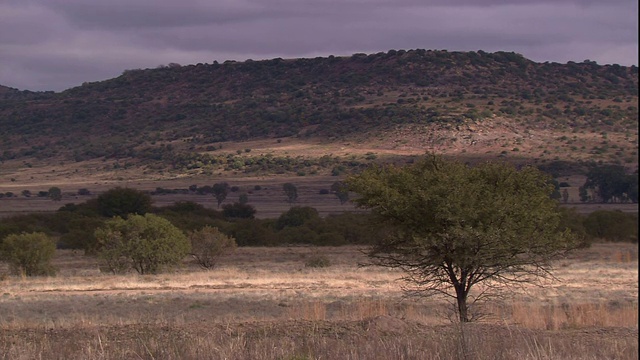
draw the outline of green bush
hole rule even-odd
[[[588,215],[584,221],[584,226],[588,235],[594,238],[603,240],[616,242],[625,241],[636,243],[638,242],[638,215],[619,211],[597,210]]]
[[[54,241],[45,234],[41,232],[34,232],[30,233],[12,234],[5,237],[0,247],[0,258],[8,263],[13,274],[22,274],[27,276],[48,275],[56,273],[50,263],[50,262],[55,253],[56,246]]]
[[[145,215],[131,215],[126,219],[116,217],[106,222],[104,226],[97,229],[95,234],[98,244],[98,254],[104,264],[104,268],[113,273],[123,273],[133,268],[140,274],[158,273],[165,268],[177,265],[192,249],[189,241],[182,231],[163,218],[152,214]]]
[[[80,249],[84,250],[85,254],[91,255],[96,253],[97,243],[95,236],[95,230],[104,224],[104,218],[76,216],[68,220],[68,232],[63,233],[60,238],[58,246],[61,248],[74,249]]]
[[[312,207],[305,207],[295,206],[290,208],[287,212],[283,213],[278,219],[276,223],[276,229],[280,230],[286,227],[297,227],[303,225],[305,222],[315,218],[319,218],[319,215],[316,209]]]
[[[97,201],[98,210],[100,214],[106,217],[112,217],[116,216],[125,218],[130,214],[134,214],[143,215],[151,210],[151,205],[152,201],[150,195],[144,192],[134,189],[128,188],[116,187],[98,196]]]
[[[578,213],[575,208],[563,207],[558,207],[561,216],[559,226],[560,229],[569,229],[579,243],[581,247],[589,247],[593,239],[587,232],[584,224],[585,220],[585,216]]]
[[[254,218],[255,212],[256,214],[256,209],[252,205],[235,202],[237,203],[223,205],[223,214],[225,218],[242,218],[249,219]]]
[[[275,246],[282,242],[282,239],[274,232],[273,225],[273,220],[269,219],[240,219],[230,224],[230,228],[228,232],[223,229],[223,230],[233,236],[239,246]]]
[[[184,231],[193,231],[208,226],[220,227],[223,218],[223,214],[219,211],[212,209],[205,208],[203,205],[189,201],[181,201],[171,205],[154,209],[154,213],[167,219],[173,224]]]

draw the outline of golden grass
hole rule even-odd
[[[322,248],[333,265],[327,268],[315,269],[304,267],[305,260],[318,250],[310,247],[272,248],[241,248],[212,271],[199,271],[190,263],[175,273],[145,276],[100,274],[94,260],[69,251],[60,251],[54,261],[61,271],[57,277],[33,278],[6,277],[0,283],[0,359],[62,358],[67,359],[319,359],[597,359],[603,358],[634,359],[638,357],[638,246],[630,244],[597,244],[557,263],[556,275],[561,279],[544,288],[528,287],[513,290],[508,297],[484,305],[481,310],[488,315],[479,322],[461,327],[448,320],[452,308],[441,298],[404,298],[398,280],[400,272],[374,267],[357,268],[357,262],[366,260],[357,247]]]

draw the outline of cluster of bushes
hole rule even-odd
[[[255,209],[247,203],[226,204],[221,211],[207,208],[194,202],[180,202],[164,207],[153,207],[149,193],[127,188],[115,188],[81,204],[67,204],[54,213],[46,213],[21,215],[0,219],[0,260],[6,261],[14,273],[28,275],[46,275],[54,273],[49,262],[56,248],[82,249],[88,255],[100,256],[105,271],[119,273],[134,270],[142,274],[158,272],[171,267],[190,254],[202,268],[212,268],[220,255],[239,246],[274,246],[290,244],[304,244],[322,246],[335,246],[351,244],[371,244],[391,229],[371,219],[373,215],[360,213],[346,213],[321,217],[315,208],[294,206],[275,219],[254,219]],[[562,208],[563,225],[578,235],[586,246],[597,240],[638,242],[638,215],[619,211],[596,211],[585,216],[570,208]]]
[[[52,274],[53,270],[48,264],[55,248],[79,249],[91,256],[97,256],[102,260],[103,270],[118,273],[134,270],[142,274],[158,272],[175,265],[178,260],[190,254],[203,269],[212,267],[217,256],[236,246],[274,246],[288,244],[336,245],[355,244],[366,244],[379,235],[380,231],[370,225],[369,215],[348,213],[322,218],[313,207],[293,207],[276,219],[254,219],[255,207],[245,203],[226,204],[219,210],[210,209],[193,202],[180,202],[164,207],[153,207],[150,195],[142,191],[126,188],[115,188],[81,204],[69,204],[62,206],[57,212],[20,215],[0,219],[0,258],[8,262],[13,272],[28,275],[43,275]]]
[[[627,242],[638,243],[638,213],[627,213],[617,210],[598,210],[586,215],[579,214],[574,208],[561,207],[562,221],[562,225],[569,229],[581,239],[583,245],[587,246],[596,241],[619,242]]]
[[[336,175],[346,172],[347,169],[352,170],[362,168],[376,159],[370,156],[359,159],[354,156],[348,158],[334,157],[326,155],[321,157],[313,158],[298,156],[294,157],[288,156],[274,156],[270,154],[253,156],[232,154],[222,155],[194,152],[175,153],[171,160],[172,168],[178,170],[192,170],[197,169],[235,171],[241,171],[245,173],[295,173],[299,175],[315,174],[320,171],[331,170],[333,175],[335,169],[341,169]]]

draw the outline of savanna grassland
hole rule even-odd
[[[586,214],[602,208],[638,213],[638,206],[622,196],[608,203],[580,202],[579,190],[593,167],[612,164],[638,176],[638,68],[593,63],[536,63],[514,53],[454,52],[415,49],[346,57],[231,62],[126,70],[117,78],[83,85],[59,93],[22,91],[0,87],[0,217],[44,212],[52,220],[64,204],[82,204],[115,187],[131,187],[150,194],[157,208],[187,200],[217,210],[215,197],[185,190],[227,182],[233,189],[221,205],[236,203],[245,194],[258,219],[275,219],[294,205],[314,207],[320,216],[358,210],[349,202],[342,204],[330,189],[333,183],[376,163],[406,164],[429,152],[466,162],[505,161],[520,165],[535,165],[552,176],[568,193],[564,204]],[[505,289],[491,302],[472,308],[481,319],[462,327],[453,321],[452,307],[442,298],[405,298],[399,273],[383,268],[358,266],[368,260],[356,245],[337,247],[239,247],[233,255],[224,256],[213,270],[203,272],[190,259],[173,272],[155,275],[110,275],[100,272],[97,260],[78,251],[57,249],[53,263],[57,276],[26,278],[10,275],[8,268],[0,267],[0,360],[9,359],[534,359],[638,359],[638,244],[596,243],[556,263],[554,283]],[[298,198],[290,204],[282,188],[285,182],[297,185]],[[62,192],[56,201],[47,194],[53,186]]]
[[[214,270],[202,271],[189,261],[172,273],[146,276],[102,274],[93,259],[71,251],[58,251],[54,261],[59,270],[57,277],[23,278],[5,275],[0,283],[0,359],[7,359],[447,359],[636,359],[638,355],[638,244],[607,243],[580,250],[557,263],[554,274],[558,279],[542,287],[530,286],[506,290],[495,300],[472,309],[484,317],[463,327],[451,321],[452,309],[445,299],[404,297],[398,272],[376,267],[361,267],[367,260],[358,247],[310,247],[240,248],[233,254],[223,258]]]
[[[12,193],[0,200],[0,213],[56,210],[59,204],[32,196],[28,202],[14,200],[26,189],[35,194],[55,186],[64,190],[61,203],[85,201],[76,196],[78,189],[87,189],[95,194],[118,185],[152,191],[159,187],[174,189],[225,181],[249,191],[251,186],[263,184],[275,189],[286,181],[300,185],[302,204],[317,207],[322,214],[340,212],[346,209],[314,194],[339,179],[377,163],[408,163],[429,151],[466,162],[501,161],[539,166],[561,181],[569,182],[570,203],[578,203],[578,187],[583,185],[587,170],[596,164],[617,164],[632,174],[638,167],[638,70],[637,66],[600,65],[593,62],[537,63],[511,52],[451,52],[444,50],[411,49],[338,57],[273,60],[161,66],[155,69],[128,69],[117,78],[86,84],[57,93],[21,91],[0,86],[0,194]],[[287,210],[280,193],[249,193],[258,217],[274,217]],[[174,200],[166,196],[153,199],[159,204]],[[209,206],[208,198],[187,199]]]
[[[224,175],[269,176],[283,174],[307,176],[348,173],[375,161],[405,161],[429,151],[471,160],[504,158],[513,162],[538,163],[564,161],[571,166],[592,162],[614,163],[637,169],[638,123],[638,70],[637,66],[600,65],[593,62],[537,63],[512,52],[451,52],[444,50],[411,49],[340,57],[289,59],[162,66],[155,69],[128,69],[117,78],[86,84],[57,93],[21,91],[0,86],[0,110],[2,178],[26,185],[28,181],[64,183],[99,178],[119,182],[203,175],[211,177]]]

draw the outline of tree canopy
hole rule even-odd
[[[9,234],[0,244],[0,260],[5,260],[14,274],[23,274],[26,276],[49,275],[55,272],[50,262],[54,255],[56,247],[55,241],[42,232],[36,232],[28,233],[24,232],[19,234]]]
[[[112,217],[116,216],[126,218],[130,214],[134,214],[143,215],[151,210],[152,199],[150,195],[142,191],[130,188],[117,187],[107,191],[99,196],[98,195],[97,202],[98,210],[101,215],[108,217]]]
[[[220,182],[222,183],[215,183],[212,188],[212,191],[217,202],[218,208],[219,208],[221,204],[226,198],[230,189],[230,188],[229,184],[225,182]]]
[[[594,166],[587,172],[587,179],[584,185],[580,189],[580,196],[582,201],[600,201],[604,203],[613,202],[629,202],[638,203],[638,176],[637,172],[633,174],[626,174],[624,167],[617,165],[604,165],[602,166]],[[591,190],[592,194],[591,196],[587,190]]]
[[[114,273],[127,272],[131,267],[141,274],[157,273],[164,267],[168,267],[176,265],[188,254],[191,248],[189,241],[182,231],[163,218],[152,214],[143,215],[131,215],[126,219],[115,217],[107,221],[104,226],[96,230],[95,235],[99,245],[98,253],[108,270]]]
[[[290,183],[284,183],[283,186],[283,190],[287,197],[287,202],[292,203],[296,201],[298,196],[297,189],[297,188],[294,184]]]
[[[577,245],[569,231],[562,231],[557,204],[550,196],[554,190],[547,176],[531,166],[518,169],[503,163],[486,163],[473,167],[454,161],[449,161],[431,154],[425,159],[405,167],[372,167],[347,180],[348,187],[359,195],[354,201],[358,206],[371,209],[379,219],[391,225],[395,230],[372,248],[370,255],[375,264],[403,269],[406,275],[404,279],[414,286],[416,292],[424,295],[439,293],[455,299],[460,320],[465,323],[471,319],[467,300],[478,301],[489,293],[470,294],[474,285],[489,281],[493,284],[531,281],[550,275],[550,260]]]

